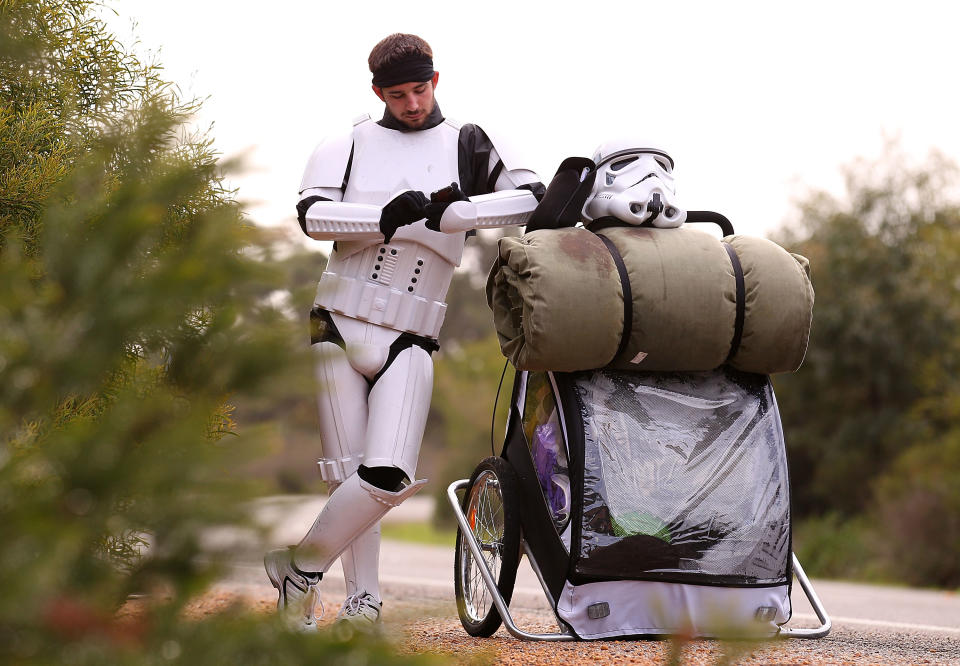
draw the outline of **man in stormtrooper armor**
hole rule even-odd
[[[322,448],[321,473],[333,492],[299,545],[269,552],[264,558],[268,577],[279,592],[278,607],[298,630],[316,628],[317,584],[338,556],[341,560],[348,594],[337,619],[361,626],[379,623],[382,605],[378,575],[381,516],[417,492],[427,482],[414,477],[432,391],[432,360],[446,308],[445,297],[469,230],[525,224],[545,190],[537,177],[499,137],[491,137],[474,124],[461,125],[444,118],[433,94],[438,81],[429,44],[415,35],[397,33],[376,44],[368,60],[375,94],[386,104],[383,117],[374,123],[367,115],[356,120],[351,132],[322,142],[309,159],[300,188],[298,218],[303,231],[314,240],[334,240],[333,251],[320,280],[311,317],[312,341],[315,352]]]

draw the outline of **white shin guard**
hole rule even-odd
[[[381,601],[379,582],[379,559],[381,535],[379,521],[360,535],[347,547],[341,552],[340,557],[344,578],[347,597],[366,592],[374,596],[377,601]],[[328,494],[332,494],[349,474],[338,476],[336,481],[328,483],[329,490]],[[351,473],[356,471],[355,464]]]
[[[391,509],[415,494],[426,484],[426,480],[417,481],[396,492],[387,491],[363,481],[358,474],[352,474],[332,494],[310,529],[297,548],[295,560],[298,567],[305,571],[326,572],[337,557],[361,535],[371,527]]]
[[[341,553],[340,558],[342,564],[347,597],[364,592],[371,594],[377,601],[381,600],[379,581],[380,523],[376,523],[360,535]]]

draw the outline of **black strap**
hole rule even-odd
[[[378,380],[389,368],[400,353],[405,350],[413,346],[419,347],[431,355],[440,348],[439,343],[435,340],[407,332],[403,332],[391,345],[389,349],[388,357],[382,368],[369,382],[371,388]]]
[[[491,192],[495,191],[496,183],[504,168],[503,160],[499,160],[490,173],[487,182],[487,190]]]
[[[727,252],[733,268],[736,284],[736,305],[735,328],[733,337],[730,346],[730,351],[724,363],[729,363],[739,350],[742,336],[745,316],[745,282],[741,263],[737,254],[731,244],[724,242],[722,244]]]
[[[610,362],[617,358],[626,349],[632,330],[633,310],[632,291],[626,266],[619,251],[610,239],[601,234],[596,234],[604,244],[610,253],[616,265],[622,287],[624,306],[624,322],[619,345],[617,350]]]
[[[612,216],[603,216],[585,223],[586,228],[596,234],[605,229],[610,228],[648,228],[652,226],[646,223],[639,225],[630,224]]]
[[[355,144],[352,144],[350,153],[345,171],[340,189],[341,189],[341,192],[345,192],[348,184],[352,169],[352,163],[354,158],[354,154]]]
[[[310,312],[310,321],[311,345],[323,342],[332,342],[346,351],[346,346],[343,338],[332,318],[330,313],[322,308],[315,306]]]

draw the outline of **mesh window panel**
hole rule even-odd
[[[575,385],[583,418],[585,446],[583,508],[576,573],[588,578],[626,578],[740,585],[769,585],[787,582],[790,543],[788,475],[781,428],[768,378],[724,369],[706,373],[646,374],[598,371],[578,376]]]
[[[571,501],[571,492],[566,449],[552,386],[548,374],[530,372],[527,380],[523,420],[524,435],[529,448],[540,487],[558,533],[563,531],[570,517]]]

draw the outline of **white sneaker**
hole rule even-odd
[[[308,632],[317,630],[316,606],[320,606],[320,617],[323,617],[323,606],[316,586],[322,578],[322,574],[318,572],[303,572],[293,562],[293,547],[269,551],[264,558],[264,565],[271,584],[279,591],[277,607],[293,630]]]
[[[336,620],[337,624],[348,624],[355,628],[368,630],[377,626],[380,622],[382,603],[376,600],[370,593],[364,592],[349,596],[342,606]]]

